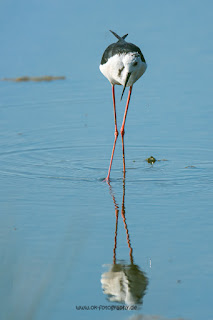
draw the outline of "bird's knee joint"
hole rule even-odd
[[[119,134],[118,130],[117,132],[116,130],[114,134],[116,138],[117,138]]]
[[[124,130],[121,130],[120,133],[122,137],[124,136],[125,132]]]

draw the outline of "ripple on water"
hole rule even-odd
[[[32,148],[23,145],[21,146],[8,149],[1,152],[0,157],[1,173],[5,175],[13,175],[22,176],[28,178],[59,179],[78,181],[101,181],[106,174],[108,168],[110,153],[108,155],[109,146],[98,145],[94,146],[53,146],[47,147],[43,146]],[[166,147],[134,146],[126,146],[126,166],[127,170],[126,177],[128,183],[137,185],[143,182],[154,184],[163,187],[180,186],[178,187],[187,186],[187,191],[191,188],[208,186],[208,182],[213,182],[213,177],[212,172],[213,164],[211,150],[195,149],[186,149]],[[111,174],[111,183],[119,183],[122,181],[122,159],[116,152]],[[154,153],[155,158],[162,161],[157,161],[153,164],[149,164],[145,159],[151,155],[150,152]]]

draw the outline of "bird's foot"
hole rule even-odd
[[[102,181],[106,182],[109,186],[110,183],[110,180],[108,176]]]

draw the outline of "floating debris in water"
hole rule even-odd
[[[32,81],[36,82],[47,81],[60,80],[64,80],[67,78],[64,76],[42,76],[36,77],[22,76],[24,77],[12,78],[5,78],[1,79],[1,81],[5,81],[20,82],[25,82]]]
[[[166,159],[162,159],[158,160],[152,156],[150,157],[146,159],[145,159],[148,163],[152,164],[156,162],[156,161],[160,162],[161,161],[169,161]]]
[[[148,158],[147,157],[146,161],[151,164],[155,163],[157,160],[152,156]]]

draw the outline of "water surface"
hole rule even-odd
[[[0,272],[1,318],[8,319],[116,319],[143,320],[194,319],[212,319],[211,296],[213,263],[211,246],[212,240],[213,178],[212,119],[212,44],[210,38],[212,5],[210,1],[180,1],[176,4],[166,1],[153,4],[137,3],[133,6],[125,1],[109,2],[103,12],[103,3],[75,3],[64,1],[27,2],[22,0],[19,7],[12,2],[1,2],[2,42],[1,77],[38,76],[46,75],[66,76],[66,80],[50,82],[0,82],[0,130],[1,138],[0,161],[0,244],[1,268]],[[112,97],[110,85],[97,68],[104,49],[114,40],[109,28],[120,34],[129,33],[128,40],[140,46],[148,63],[148,68],[143,77],[134,86],[125,132],[127,178],[123,181],[121,141],[119,137],[112,169],[110,186],[102,181],[106,176],[114,137]],[[122,89],[116,87],[118,122],[121,126],[127,92],[121,104],[119,100]],[[158,161],[151,165],[145,159],[153,155]],[[128,305],[134,306],[133,310],[117,310]]]

